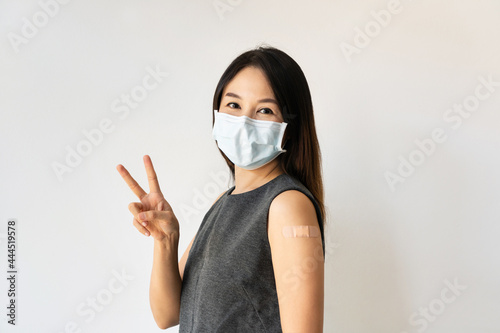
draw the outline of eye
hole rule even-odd
[[[271,114],[275,113],[270,109],[268,108],[264,108],[259,110],[260,111],[265,111],[264,114]]]
[[[228,103],[227,106],[229,106],[231,108],[236,108],[240,106],[236,103],[232,102]],[[231,105],[235,105],[237,107],[232,107]]]

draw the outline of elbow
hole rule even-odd
[[[157,301],[151,300],[151,309],[154,320],[157,326],[161,329],[166,329],[174,326],[179,325],[180,319],[180,302],[170,302],[164,300],[159,302]]]
[[[171,327],[175,326],[179,324],[179,318],[155,318],[155,321],[157,325],[160,329],[164,330]]]
[[[172,322],[156,322],[157,326],[161,329],[164,330],[171,327],[178,325],[178,322],[170,321]]]

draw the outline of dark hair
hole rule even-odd
[[[324,194],[321,167],[321,155],[315,127],[312,102],[309,87],[304,74],[299,65],[289,56],[285,52],[269,46],[259,46],[240,55],[231,63],[222,75],[216,88],[213,101],[213,110],[219,110],[223,91],[227,84],[236,76],[238,72],[247,67],[255,67],[261,69],[269,81],[282,113],[284,121],[288,124],[284,136],[286,153],[278,156],[279,162],[285,173],[297,179],[309,189],[319,205],[324,226],[325,222]],[[227,158],[223,152],[219,149],[229,167],[234,180],[234,164]],[[215,117],[212,111],[214,125]]]

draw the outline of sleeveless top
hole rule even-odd
[[[270,181],[253,190],[233,195],[234,186],[229,189],[213,204],[204,217],[194,240],[187,259],[182,283],[179,325],[179,333],[190,333],[207,332],[211,333],[244,332],[282,332],[277,294],[270,247],[267,231],[268,213],[271,202],[279,194],[288,190],[297,190],[305,194],[314,204],[318,218],[322,241],[324,259],[325,249],[323,225],[319,207],[309,190],[298,180],[286,174],[281,174]]]

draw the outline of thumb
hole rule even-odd
[[[130,203],[128,206],[129,211],[135,216],[139,213],[143,211],[143,204],[139,202],[132,202],[134,203]]]

